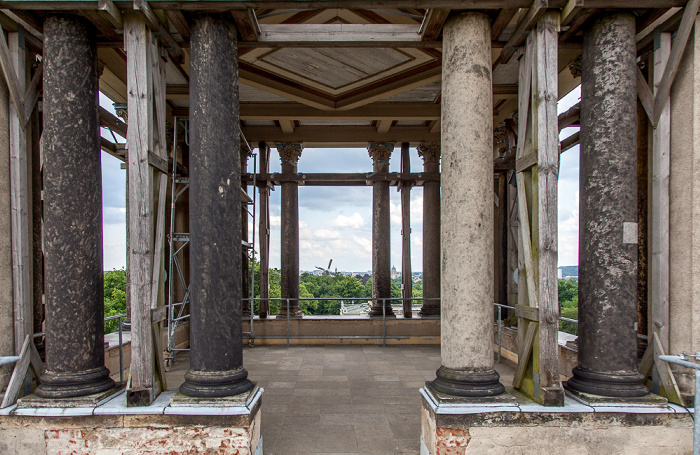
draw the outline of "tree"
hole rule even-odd
[[[114,270],[104,273],[104,316],[107,317],[126,313],[126,274],[124,269]],[[118,320],[104,322],[104,334],[111,333],[118,330]]]
[[[558,292],[559,296],[558,300],[561,307],[567,302],[569,302],[573,300],[576,295],[577,298],[578,292],[578,287],[576,283],[571,280],[558,280]]]

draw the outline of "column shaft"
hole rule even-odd
[[[242,299],[248,299],[251,297],[250,292],[250,275],[249,258],[247,249],[243,248],[241,256],[241,271]],[[241,209],[241,230],[242,240],[246,242],[250,242],[248,228],[248,205],[242,202]],[[253,152],[246,146],[242,142],[240,152],[240,158],[241,174],[247,173],[247,166],[248,158]],[[242,303],[242,315],[245,319],[249,319],[253,307],[251,300],[244,300]],[[242,190],[248,195],[248,185],[243,183]]]
[[[231,21],[221,15],[203,14],[193,18],[191,34],[191,79],[190,172],[191,214],[190,224],[191,232],[191,366],[179,391],[189,396],[230,396],[250,390],[253,386],[242,363],[241,288],[241,229],[240,167],[239,150],[240,144],[237,54],[236,30]]]
[[[440,281],[441,277],[440,264],[440,182],[434,181],[425,181],[423,188],[423,297],[430,300],[425,300],[419,314],[423,316],[440,316],[440,300],[435,300],[440,298]],[[418,151],[424,160],[424,170],[426,174],[440,174],[440,143],[419,144]]]
[[[505,392],[493,367],[493,227],[492,98],[490,20],[484,13],[464,13],[450,17],[444,26],[442,86],[443,91],[441,144],[442,148],[442,198],[441,225],[444,232],[441,239],[442,245],[441,327],[442,339],[441,349],[442,365],[430,387],[439,392],[461,396],[490,396]]]
[[[96,43],[91,26],[82,18],[64,15],[46,17],[44,24],[44,74],[43,78],[44,106],[44,237],[45,241],[46,369],[36,394],[48,398],[62,398],[89,395],[107,390],[115,386],[104,366],[103,320],[102,219],[101,174],[98,112],[98,80]]]
[[[637,297],[637,133],[635,20],[631,13],[617,13],[598,18],[584,36],[582,85],[581,132],[579,286],[579,364],[573,371],[574,377],[568,381],[568,387],[577,391],[609,396],[642,396],[648,393],[637,370],[637,357],[635,328]]]
[[[372,294],[373,300],[370,312],[370,317],[382,317],[383,313],[389,317],[395,317],[390,301],[391,293],[390,230],[390,204],[389,181],[376,181],[373,185],[373,209],[372,232]],[[395,144],[370,144],[369,153],[373,160],[373,170],[375,174],[386,174],[389,170],[389,159]],[[383,305],[385,309],[381,310]]]
[[[289,318],[302,318],[302,313],[298,300],[300,290],[299,275],[299,220],[298,197],[298,183],[293,181],[282,181],[281,186],[281,284],[281,299],[289,299]],[[297,172],[297,163],[302,151],[302,144],[278,144],[277,148],[282,162],[282,176],[295,176]],[[287,318],[287,302],[283,300],[280,303],[280,309],[277,318]]]

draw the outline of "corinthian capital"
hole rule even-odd
[[[302,153],[303,148],[303,144],[299,143],[294,144],[276,144],[277,150],[280,156],[281,162],[297,162]]]
[[[418,153],[423,159],[425,164],[435,164],[439,163],[441,153],[440,142],[421,142],[417,148]]]
[[[379,161],[388,161],[394,148],[394,143],[370,143],[368,147],[369,156],[373,159],[374,162]]]

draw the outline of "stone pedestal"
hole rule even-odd
[[[442,365],[437,372],[437,378],[428,385],[437,392],[464,397],[478,397],[498,395],[505,391],[493,366],[493,152],[491,54],[490,20],[484,13],[465,13],[450,16],[443,29],[442,120],[441,142],[442,152],[442,199],[441,222],[442,231],[441,348]]]
[[[425,300],[419,313],[421,317],[440,316],[440,282],[441,278],[440,267],[440,181],[425,181],[423,188],[423,296]],[[418,154],[424,159],[424,173],[429,174],[440,174],[440,143],[434,142],[432,143],[421,143],[418,147]]]
[[[285,177],[293,177],[297,175],[297,163],[303,148],[302,144],[277,144],[277,149],[280,155],[282,170],[281,197],[281,296],[280,307],[277,318],[299,318],[303,315],[298,300],[300,290],[299,275],[299,220],[298,197],[298,182],[289,180],[285,181]],[[288,308],[285,299],[290,299]]]
[[[640,397],[648,393],[637,370],[636,312],[637,298],[637,118],[635,21],[631,13],[615,13],[600,17],[584,35],[581,116],[581,151],[579,279],[579,363],[567,385],[569,390],[598,395],[620,397]]]
[[[96,41],[92,28],[82,17],[64,15],[48,15],[44,23],[44,74],[43,78],[44,108],[44,210],[46,337],[46,369],[35,395],[45,398],[67,398],[95,394],[111,389],[114,385],[104,364],[103,318],[102,219],[101,174],[98,111],[98,82]]]
[[[395,317],[389,298],[391,297],[390,228],[390,198],[388,181],[375,181],[373,185],[372,232],[372,294],[373,300],[370,312],[370,317]],[[373,161],[373,171],[375,175],[387,174],[389,170],[389,160],[395,144],[369,144],[369,154]]]
[[[191,30],[190,173],[190,190],[192,203],[190,207],[191,251],[190,255],[191,291],[191,363],[180,391],[186,395],[198,397],[217,397],[230,396],[249,391],[254,385],[248,378],[242,360],[241,299],[241,242],[240,145],[237,50],[236,31],[232,19],[216,14],[203,14],[194,16]]]

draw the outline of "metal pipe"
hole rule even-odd
[[[502,315],[502,311],[501,306],[497,306],[498,316],[498,348],[497,363],[501,363],[501,359],[502,339],[502,321],[501,317]]]
[[[381,299],[382,309],[383,329],[383,345],[385,348],[386,344],[386,299]]]
[[[658,359],[668,362],[694,369],[695,371],[695,390],[693,418],[694,422],[693,455],[700,455],[700,422],[696,417],[695,412],[700,406],[700,364],[687,361],[682,358],[684,356],[660,355]],[[698,358],[698,354],[691,357]]]
[[[124,372],[123,363],[123,339],[122,326],[123,320],[121,316],[118,321],[118,326],[119,348],[119,365],[120,369],[119,373],[120,377],[120,383],[124,383],[123,370]]]
[[[286,324],[287,344],[288,348],[290,345],[290,336],[289,332],[290,328],[290,319],[289,306],[290,304],[289,299],[286,299],[286,305],[287,309],[286,318]]]
[[[2,356],[4,357],[0,357],[0,366],[2,366],[18,362],[20,358],[19,356]]]

